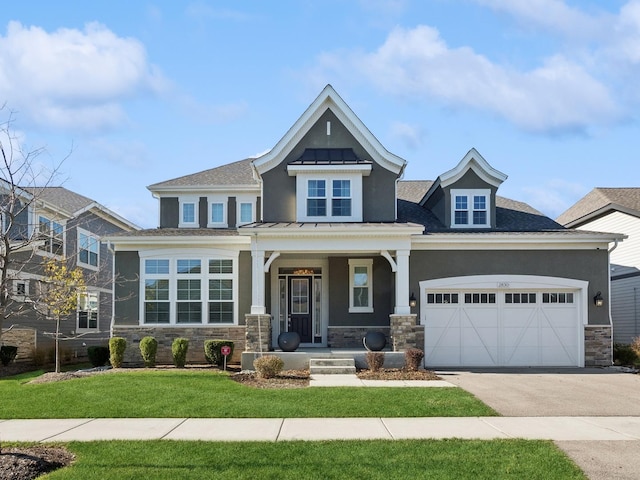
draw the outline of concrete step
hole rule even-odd
[[[309,360],[309,366],[310,374],[356,374],[355,360],[352,358],[313,358]]]

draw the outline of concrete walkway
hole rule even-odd
[[[520,438],[529,439],[545,439],[559,441],[640,441],[640,417],[421,417],[415,418],[224,418],[88,419],[0,420],[0,440],[6,442],[51,442],[111,440],[151,440],[155,439],[221,441],[287,441],[296,440],[409,439],[441,439],[445,438],[490,439]]]
[[[352,374],[315,374],[310,377],[309,387],[339,387],[343,386],[352,387],[457,387],[454,384],[443,380],[363,380]]]

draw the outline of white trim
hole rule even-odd
[[[340,165],[332,164],[326,165],[287,165],[287,171],[289,176],[295,176],[303,174],[315,174],[319,175],[328,174],[332,175],[353,174],[357,174],[361,176],[369,176],[372,169],[372,164]]]
[[[76,242],[77,240],[77,250],[76,254],[77,256],[76,264],[83,267],[91,270],[98,271],[100,267],[100,256],[101,244],[99,236],[91,232],[80,227],[77,227]],[[97,247],[97,263],[95,266],[88,262],[83,262],[80,260],[81,256],[80,255],[81,245],[80,236],[83,235],[88,236],[90,244],[93,241]],[[92,250],[88,249],[88,260],[90,260],[90,254]]]
[[[220,195],[208,195],[207,198],[207,228],[228,228],[228,197]],[[221,222],[212,222],[212,208],[213,204],[221,204],[222,206],[223,218]]]
[[[373,298],[373,259],[350,258],[348,261],[349,269],[349,313],[374,313]],[[355,267],[367,267],[367,283],[366,285],[368,298],[367,301],[367,306],[354,306],[354,289],[356,288],[355,281]]]
[[[180,196],[179,199],[179,228],[195,228],[199,227],[199,197],[193,196]],[[194,219],[191,223],[184,220],[184,207],[187,205],[193,205],[194,209]]]
[[[90,287],[86,287],[84,292],[78,293],[78,304],[76,310],[76,332],[80,333],[91,332],[98,332],[100,329],[100,291],[99,291]],[[79,297],[84,294],[87,295],[91,295],[95,294],[97,298],[96,301],[96,328],[89,327],[85,328],[79,328],[80,304]],[[87,324],[89,324],[89,318],[87,318]]]
[[[451,208],[450,212],[451,216],[450,225],[451,228],[491,228],[491,204],[492,198],[490,189],[450,189],[450,198]],[[482,224],[475,224],[473,221],[473,215],[476,210],[474,208],[474,196],[485,197],[485,209],[477,211],[484,211],[486,214],[486,222]],[[467,201],[467,208],[459,211],[467,211],[467,223],[463,224],[459,224],[455,222],[455,214],[459,209],[456,208],[456,197],[466,197]]]
[[[362,222],[363,214],[362,195],[362,177],[358,174],[332,174],[330,175],[300,174],[296,176],[296,217],[298,222]],[[331,216],[333,194],[333,181],[339,181],[346,180],[350,181],[351,216]],[[325,181],[325,190],[326,216],[307,216],[308,182],[312,180]]]
[[[252,223],[256,221],[256,206],[257,200],[255,196],[249,196],[241,195],[236,197],[236,226],[246,225]],[[248,204],[251,205],[251,219],[248,221],[241,221],[242,210],[241,206],[244,204]]]

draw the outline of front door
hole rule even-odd
[[[313,340],[312,315],[312,288],[313,284],[312,277],[308,276],[290,276],[288,288],[289,293],[288,306],[289,313],[287,329],[298,333],[302,343],[311,343]]]

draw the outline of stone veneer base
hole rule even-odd
[[[613,354],[612,331],[612,327],[607,325],[600,326],[592,325],[586,325],[584,330],[585,352],[585,367],[594,366],[609,366],[613,364]]]

